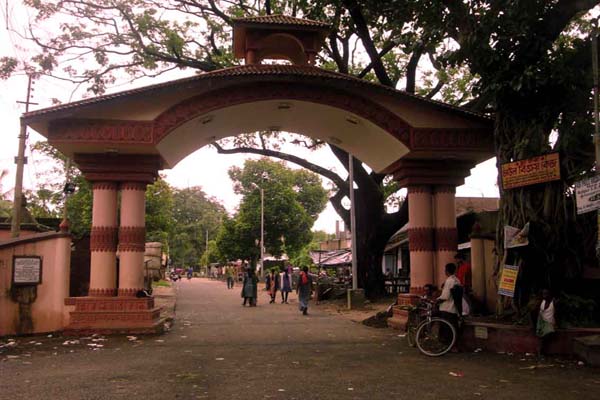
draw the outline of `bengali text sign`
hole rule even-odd
[[[557,180],[560,180],[560,165],[558,153],[551,153],[546,155],[536,157],[519,161],[502,164],[501,168],[502,184],[504,189],[509,189],[536,184]]]
[[[575,186],[577,209],[577,214],[581,214],[600,209],[600,175],[576,182]]]

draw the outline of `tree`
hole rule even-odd
[[[592,215],[576,216],[572,189],[574,182],[593,172],[594,161],[592,140],[591,57],[590,41],[591,21],[589,11],[600,3],[596,0],[520,1],[498,1],[480,0],[468,2],[432,1],[417,14],[417,26],[425,32],[443,32],[445,39],[454,41],[455,46],[441,54],[440,58],[449,66],[467,66],[474,77],[474,99],[468,104],[476,109],[493,112],[496,118],[495,133],[497,165],[554,151],[560,153],[562,181],[502,191],[500,225],[522,226],[527,222],[531,222],[530,245],[519,253],[513,262],[521,263],[520,289],[516,299],[518,304],[524,304],[532,290],[550,286],[555,290],[568,289],[569,278],[578,278],[584,265],[598,265],[594,249],[596,224]],[[497,243],[502,250],[502,229],[498,229]]]
[[[155,241],[163,243],[163,250],[168,250],[169,240],[173,235],[174,227],[173,211],[174,203],[174,190],[161,176],[152,184],[147,186],[146,193],[146,206],[145,210],[146,220],[146,241],[151,242]]]
[[[266,252],[275,256],[280,256],[284,254],[295,255],[311,240],[312,235],[310,230],[319,213],[324,209],[327,200],[326,191],[322,186],[319,176],[306,171],[289,169],[282,163],[264,158],[259,160],[246,160],[243,170],[233,166],[230,170],[230,176],[234,183],[234,191],[243,196],[238,212],[235,217],[225,222],[217,240],[219,251],[229,259],[249,259],[254,263],[260,255],[260,246],[256,246],[260,239],[260,226],[261,207],[260,188],[264,191],[264,243]]]
[[[532,258],[539,256],[549,265],[582,265],[582,259],[591,258],[590,245],[580,248],[595,228],[589,228],[585,217],[574,229],[569,188],[572,181],[591,169],[589,125],[589,52],[587,48],[589,21],[580,17],[599,2],[594,0],[474,0],[466,2],[443,0],[383,0],[375,2],[362,0],[257,1],[167,0],[159,5],[153,0],[136,0],[106,4],[78,1],[48,3],[28,0],[26,4],[39,12],[28,34],[41,50],[26,67],[9,57],[0,59],[0,76],[7,76],[21,68],[70,80],[100,94],[124,70],[131,79],[156,75],[175,68],[191,68],[207,71],[234,64],[229,43],[232,17],[279,13],[331,22],[333,28],[319,57],[321,66],[393,87],[401,86],[407,91],[494,113],[497,117],[495,138],[499,162],[523,158],[552,148],[561,152],[564,182],[548,185],[547,189],[529,188],[506,192],[502,205],[502,222],[517,225],[533,220],[542,233],[536,242],[540,247]],[[371,295],[383,289],[380,268],[381,253],[389,237],[406,222],[406,203],[401,213],[387,214],[383,205],[389,193],[382,176],[370,173],[356,161],[358,191],[356,196],[362,212],[357,219],[359,282]],[[248,142],[235,142],[231,149],[219,143],[221,153],[248,152],[292,161],[331,180],[337,188],[330,201],[347,224],[349,214],[340,203],[350,187],[345,179],[306,161],[264,145],[264,134]],[[59,17],[71,16],[73,20],[61,24],[62,34],[45,41],[37,25]],[[347,154],[330,145],[335,156],[346,166]],[[75,57],[91,60],[80,70],[70,61]],[[570,238],[565,251],[556,252],[563,238]],[[549,145],[549,135],[557,132],[558,139],[553,146]],[[534,275],[543,279],[548,275],[538,271]],[[417,79],[419,72],[424,78],[420,85]],[[311,147],[325,144],[305,142]],[[565,223],[551,224],[557,218]]]
[[[173,226],[169,239],[170,255],[177,265],[197,265],[206,248],[206,236],[215,238],[226,213],[225,208],[215,199],[208,197],[199,186],[174,191],[172,212]]]

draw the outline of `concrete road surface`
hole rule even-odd
[[[572,361],[552,359],[538,361],[531,357],[477,353],[450,354],[440,358],[427,358],[408,346],[396,330],[370,328],[311,307],[308,316],[301,316],[294,293],[289,304],[268,304],[266,293],[262,291],[257,308],[241,307],[240,286],[228,291],[225,283],[200,279],[179,281],[176,323],[166,335],[136,338],[116,337],[83,338],[77,343],[63,337],[35,337],[17,338],[18,345],[0,351],[0,399],[321,399],[504,399],[535,400],[600,399],[600,371],[578,365]]]

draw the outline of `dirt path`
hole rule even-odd
[[[0,399],[268,399],[426,399],[475,398],[498,399],[561,399],[600,398],[600,375],[598,371],[560,360],[545,361],[541,366],[532,359],[515,356],[475,353],[450,355],[437,359],[426,358],[407,346],[397,332],[387,329],[374,329],[331,314],[313,306],[305,318],[298,312],[295,294],[290,305],[267,304],[267,295],[262,291],[258,308],[241,307],[240,287],[228,291],[224,282],[195,279],[179,283],[176,323],[166,335],[129,340],[125,337],[90,338],[64,344],[67,338],[17,338],[17,345],[0,349]]]

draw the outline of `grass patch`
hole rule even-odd
[[[152,286],[153,288],[160,287],[171,287],[171,283],[167,281],[163,280],[159,280],[159,281],[152,282]]]

